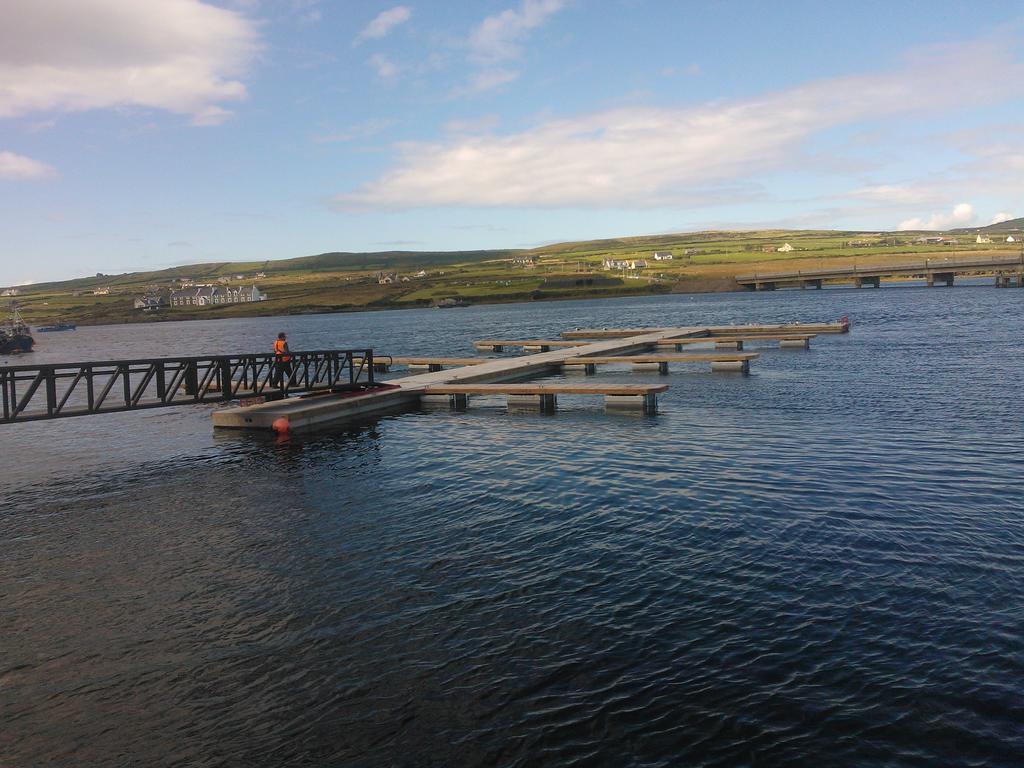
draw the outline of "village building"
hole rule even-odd
[[[664,251],[655,251],[652,258],[656,261],[669,261],[674,259],[672,252]]]
[[[260,292],[254,284],[248,288],[240,287],[223,287],[211,285],[203,285],[172,292],[170,302],[171,307],[193,306],[200,307],[263,301],[267,299],[267,295]]]
[[[975,242],[978,244],[988,244],[992,242],[991,237],[986,235],[978,234]]]
[[[602,261],[602,268],[606,270],[612,270],[616,269],[621,270],[629,269],[630,262],[625,260],[619,260],[607,258]]]
[[[4,290],[0,295],[4,297],[11,297],[18,296],[20,292],[18,288],[14,287],[10,288]]]
[[[1015,238],[1011,235],[1007,237],[1005,241],[1007,243],[1012,243],[1016,242]]]
[[[777,252],[784,252],[786,253],[791,252],[795,249],[792,245],[787,242],[782,247],[777,248]]]
[[[92,294],[96,296],[103,295],[110,295],[110,287],[102,287],[93,290]]]
[[[397,273],[378,273],[378,285],[387,285],[392,284],[398,281],[398,277]]]
[[[165,298],[161,295],[147,295],[147,296],[136,298],[133,303],[134,308],[145,311],[155,311],[167,305]]]

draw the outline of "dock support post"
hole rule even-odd
[[[582,364],[575,364],[563,363],[562,370],[565,373],[581,373],[587,375],[594,375],[596,372],[596,364],[592,363]]]
[[[631,365],[633,372],[650,372],[657,371],[660,373],[667,373],[667,363],[650,362],[652,363],[635,363]],[[664,365],[664,371],[662,368]]]
[[[779,339],[779,349],[809,349],[810,345],[810,340],[805,338],[803,339]]]
[[[713,361],[711,364],[711,370],[714,372],[737,372],[745,375],[749,373],[749,360],[743,360],[741,361]]]
[[[443,364],[434,364],[428,365],[428,372],[439,372],[443,370]]]
[[[507,407],[509,411],[523,411],[547,413],[551,413],[555,411],[557,407],[557,399],[555,394],[523,395],[507,394],[506,399]]]
[[[729,340],[727,341],[721,341],[715,342],[715,349],[719,349],[724,350],[728,349],[743,350],[743,340]]]
[[[468,396],[465,394],[444,394],[442,395],[421,395],[420,400],[421,406],[427,408],[448,408],[452,410],[465,410],[468,406]]]
[[[651,393],[644,395],[605,395],[605,411],[617,411],[653,414],[657,412],[657,403],[656,394]]]

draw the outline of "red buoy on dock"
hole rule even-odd
[[[272,427],[273,431],[281,435],[288,434],[290,427],[289,419],[283,416],[273,420]]]

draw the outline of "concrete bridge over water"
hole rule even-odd
[[[820,289],[827,282],[851,282],[858,288],[866,286],[879,287],[882,279],[888,277],[900,277],[925,280],[929,288],[938,285],[953,286],[955,275],[993,275],[996,287],[1024,287],[1024,254],[1018,257],[990,257],[965,259],[951,258],[930,258],[914,263],[822,269],[815,269],[770,273],[759,273],[737,276],[735,281],[747,290],[772,290],[785,286]]]

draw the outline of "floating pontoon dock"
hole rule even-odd
[[[716,352],[681,354],[660,354],[653,351],[660,347],[699,342],[741,344],[743,339],[773,339],[798,341],[805,346],[808,338],[820,333],[844,333],[849,327],[841,323],[806,325],[715,326],[644,329],[603,329],[562,333],[580,341],[521,341],[487,340],[474,342],[477,348],[498,352],[513,346],[539,350],[532,354],[491,358],[404,357],[373,356],[376,366],[398,365],[427,366],[428,372],[387,381],[384,387],[360,393],[322,394],[214,411],[214,427],[282,431],[297,431],[417,407],[423,401],[446,401],[454,407],[465,407],[468,397],[475,395],[504,395],[511,406],[543,410],[554,409],[557,394],[602,395],[606,408],[654,412],[657,393],[666,390],[668,385],[522,384],[523,379],[581,368],[591,374],[599,364],[628,364],[639,370],[666,371],[670,362],[710,362],[713,370],[746,373],[758,353]]]

